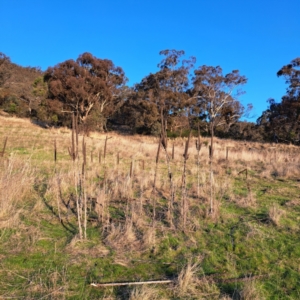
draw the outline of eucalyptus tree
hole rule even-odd
[[[268,99],[269,106],[267,110],[263,112],[261,117],[257,121],[258,123],[264,130],[267,140],[272,140],[276,137],[282,142],[287,142],[300,143],[300,138],[299,134],[300,130],[300,58],[296,58],[288,64],[284,66],[277,72],[277,76],[284,77],[286,82],[288,85],[285,95],[282,97],[281,102],[277,102],[273,99]]]
[[[48,68],[44,75],[44,79],[48,84],[48,98],[51,106],[56,108],[56,111],[60,111],[60,115],[63,116],[63,113],[72,113],[76,114],[81,122],[85,123],[91,113],[92,110],[97,111],[99,119],[102,119],[102,130],[105,125],[107,118],[117,109],[121,99],[120,94],[127,80],[124,72],[121,67],[116,67],[111,60],[105,59],[100,59],[95,57],[89,53],[84,53],[78,57],[76,61],[72,60],[68,60],[53,67]]]
[[[300,57],[297,58],[293,60],[288,64],[284,66],[277,72],[277,76],[283,76],[285,79],[287,84],[289,85],[287,89],[287,95],[291,97],[295,97],[299,99],[300,95]]]
[[[162,119],[168,121],[175,115],[184,110],[188,96],[186,92],[189,85],[189,73],[195,62],[195,58],[193,57],[186,59],[183,58],[185,53],[183,50],[164,50],[159,52],[159,54],[164,56],[163,60],[156,66],[160,69],[155,73],[151,73],[134,86],[134,91],[131,98],[126,105],[128,111],[132,117],[131,120],[135,120],[136,124],[141,127],[143,126],[152,128],[160,124]],[[162,126],[166,126],[165,122]]]
[[[242,94],[242,90],[237,89],[248,81],[245,76],[241,76],[237,70],[234,70],[230,73],[224,75],[221,66],[214,67],[204,65],[194,71],[193,83],[193,87],[191,91],[189,91],[190,97],[189,109],[192,114],[209,123],[209,127],[211,136],[210,151],[210,213],[214,214],[215,210],[214,200],[213,167],[214,143],[214,132],[216,127],[225,124],[231,124],[239,119],[243,112],[243,107],[238,100],[238,96]]]
[[[214,134],[216,127],[226,124],[229,126],[238,120],[244,112],[244,108],[238,98],[244,92],[239,88],[247,82],[246,77],[241,75],[238,70],[234,70],[230,73],[223,75],[222,68],[218,66],[216,67],[203,65],[194,71],[193,86],[190,92],[190,98],[189,109],[193,115],[208,122],[211,136],[211,156],[213,156],[213,148]],[[251,108],[250,104],[247,108]]]

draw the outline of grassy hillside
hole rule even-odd
[[[8,136],[5,152],[0,159],[0,299],[237,299],[300,299],[300,240],[299,236],[300,206],[300,168],[299,151],[298,147],[216,140],[212,173],[209,158],[208,140],[203,139],[198,165],[195,138],[191,140],[185,175],[183,171],[185,139],[169,140],[168,151],[169,164],[162,148],[156,165],[158,141],[151,137],[90,134],[86,139],[86,164],[83,171],[82,136],[79,136],[79,156],[74,163],[68,152],[71,142],[71,131],[67,129],[43,129],[25,120],[0,117],[0,150]],[[90,283],[124,282],[171,279],[169,284],[109,287],[94,287]],[[54,162],[54,140],[57,146],[57,160]],[[171,152],[174,142],[174,160]]]

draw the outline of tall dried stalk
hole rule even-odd
[[[77,171],[74,164],[74,176],[75,198],[76,202],[77,218],[79,234],[79,238],[81,239],[83,238],[82,225],[82,207],[81,203],[82,203],[81,199],[82,195],[82,174],[85,174],[84,173],[84,168],[86,160],[85,154],[84,150],[85,148],[84,137],[83,140],[83,155],[84,161],[82,165],[82,173],[77,176]],[[75,163],[75,162],[78,157],[78,137],[79,133],[78,126],[78,116],[77,114],[75,118],[74,112],[72,115],[72,126],[71,141],[71,145],[68,149],[69,154],[72,159],[73,163]]]
[[[57,160],[57,146],[56,139],[54,139],[54,160],[55,164]]]
[[[83,208],[81,208],[81,213],[83,209],[83,236],[85,240],[87,237],[86,233],[87,225],[87,204],[86,185],[86,170],[87,154],[85,138],[83,135],[82,144],[82,150],[83,158],[82,169],[80,190],[81,192],[81,197],[83,201]]]
[[[79,232],[79,238],[82,239],[83,237],[82,228],[82,224],[81,217],[82,219],[81,212],[81,206],[80,202],[81,192],[81,184],[80,175],[77,179],[77,174],[75,169],[74,175],[74,179],[76,198],[76,199],[77,219]]]
[[[168,139],[167,141],[166,124],[166,120],[164,123],[163,114],[161,110],[161,143],[164,149],[167,164],[169,181],[170,187],[170,196],[168,202],[168,209],[167,218],[171,228],[172,226],[173,228],[173,213],[174,197],[175,193],[174,192],[174,187],[173,178],[170,165],[170,158],[167,151],[167,145]]]
[[[101,163],[101,162],[102,158],[101,160],[102,155],[102,151],[100,150],[99,149],[98,161],[100,165]]]
[[[214,210],[214,184],[213,167],[213,149],[211,144],[209,147],[209,148],[210,168],[209,170],[210,174],[210,214],[213,214]]]
[[[197,158],[197,196],[199,200],[200,190],[199,192],[200,182],[199,170],[200,168],[200,158],[201,142],[200,137],[201,137],[200,133],[200,129],[198,124],[198,136],[196,142]]]
[[[104,152],[103,156],[104,160],[104,165],[105,163],[106,155],[107,147],[107,143],[108,137],[106,136],[104,147]]]
[[[75,117],[74,112],[72,115],[72,126],[71,143],[71,147],[68,148],[69,154],[74,162],[78,156],[78,116]]]
[[[182,186],[182,203],[181,208],[182,224],[184,231],[186,227],[188,208],[187,194],[186,183],[186,173],[187,161],[189,157],[188,154],[189,145],[191,134],[191,130],[188,137],[188,139],[185,144],[185,150],[183,155],[184,159],[183,167]]]
[[[4,141],[4,144],[3,149],[0,154],[2,158],[4,155],[7,143],[8,137],[6,137]]]
[[[132,160],[130,164],[130,168],[128,182],[128,188],[129,190],[127,194],[127,198],[126,213],[126,221],[128,221],[132,218],[130,218],[129,209],[130,191],[132,190],[133,176],[134,161]]]
[[[106,191],[106,172],[107,174],[106,165],[106,159],[107,147],[107,143],[108,139],[112,138],[110,136],[110,138],[107,136],[106,135],[104,146],[103,158],[104,164],[104,182],[103,186],[105,193]]]
[[[140,215],[142,215],[143,209],[143,193],[144,191],[143,180],[145,177],[145,161],[143,160],[141,161],[142,167],[142,181],[140,185]]]
[[[226,161],[228,161],[229,147],[226,147]]]
[[[250,180],[249,182],[248,169],[246,165],[246,168],[239,172],[238,175],[243,174],[244,172],[245,176],[245,180],[248,193],[248,204],[253,204],[252,192],[251,187]]]
[[[86,154],[86,145],[85,138],[83,135],[82,144],[82,148],[83,160],[83,164],[86,166],[87,159]]]
[[[83,211],[84,215],[83,224],[84,233],[83,231],[84,239],[88,238],[87,237],[87,206],[87,202],[86,185],[86,175],[84,174],[82,174],[82,178],[83,196]]]
[[[61,223],[62,223],[61,213],[60,208],[60,195],[59,191],[61,182],[61,180],[58,175],[57,173],[56,175],[57,184],[56,193],[56,198],[57,204],[58,216]]]
[[[141,161],[142,167],[143,172],[145,169],[145,161],[143,160]]]
[[[129,176],[131,180],[133,176],[133,169],[134,163],[132,159],[130,166],[130,171]]]
[[[173,141],[172,150],[172,160],[174,160],[175,154],[175,146]]]
[[[153,186],[152,192],[153,196],[153,207],[152,222],[152,226],[155,227],[156,208],[156,183],[158,167],[159,157],[161,145],[161,139],[159,139],[157,153],[156,158],[156,162],[154,175]]]

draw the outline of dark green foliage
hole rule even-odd
[[[298,145],[300,141],[299,133],[300,127],[299,128],[300,120],[300,58],[296,58],[289,64],[281,68],[277,73],[278,76],[283,76],[288,84],[286,95],[283,96],[281,102],[277,102],[273,99],[268,99],[269,106],[267,110],[263,112],[261,117],[258,118],[257,123],[264,131],[264,136],[265,140],[279,142],[291,142]]]

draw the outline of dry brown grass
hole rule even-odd
[[[251,277],[249,277],[249,278],[244,284],[243,288],[240,293],[240,299],[243,300],[264,300],[265,298],[259,290],[257,289],[255,280],[251,280]]]
[[[86,172],[86,191],[89,199],[97,199],[98,218],[102,223],[110,218],[107,208],[112,201],[130,199],[131,218],[138,227],[146,227],[150,214],[142,209],[152,201],[151,189],[153,182],[154,164],[157,148],[157,138],[136,136],[123,137],[115,133],[102,134],[98,133],[92,133],[86,138],[87,148],[87,153],[103,151],[106,137],[108,135],[106,161],[99,164],[95,156],[93,164],[88,157]],[[218,219],[223,198],[236,200],[241,206],[255,207],[256,203],[255,194],[251,189],[246,198],[234,199],[232,188],[234,179],[240,170],[246,166],[250,170],[259,171],[264,175],[269,178],[275,175],[285,178],[296,177],[300,174],[300,166],[296,147],[291,146],[251,143],[216,139],[214,154],[216,163],[213,170],[214,176],[213,192],[214,192],[215,219]],[[66,128],[57,129],[53,128],[45,130],[27,120],[21,119],[0,117],[5,130],[9,128],[8,153],[14,152],[17,147],[22,147],[34,157],[46,152],[53,152],[53,139],[57,139],[58,154],[57,169],[60,173],[49,179],[48,194],[52,194],[53,206],[58,208],[56,180],[58,175],[60,182],[60,193],[66,202],[70,196],[70,183],[74,185],[74,172],[80,173],[81,167],[80,163],[72,165],[68,156],[67,149],[70,144],[70,130]],[[200,202],[209,205],[207,201],[210,195],[208,166],[209,162],[208,148],[206,144],[209,138],[203,138],[200,154],[200,168],[199,195],[196,181],[197,173],[197,151],[193,138],[189,149],[190,157],[187,163],[187,198],[191,208]],[[173,180],[175,191],[175,206],[179,203],[181,195],[180,188],[182,180],[183,153],[186,139],[179,138],[174,140],[175,150],[175,159],[170,161],[170,168],[173,175]],[[159,161],[157,179],[158,196],[168,200],[170,197],[168,173],[163,155]],[[195,225],[193,214],[188,214],[187,227]],[[54,170],[54,162],[47,161],[43,164],[50,170]],[[130,165],[134,161],[133,177],[129,179]],[[101,178],[105,170],[105,180],[96,182],[93,178]],[[37,158],[32,159],[33,165],[40,163]],[[226,147],[229,147],[228,161],[226,161]],[[116,164],[117,153],[119,153],[120,165]],[[145,170],[140,166],[143,159]],[[79,136],[79,145],[83,137]],[[264,163],[263,170],[259,163]],[[166,150],[171,154],[172,148]],[[226,174],[230,168],[231,175]],[[60,206],[64,214],[64,207]]]
[[[23,202],[27,199],[34,196],[34,192],[33,187],[35,178],[33,169],[31,166],[30,160],[24,162],[23,160],[14,156],[10,156],[7,160],[1,161],[0,172],[0,228],[10,228],[17,225],[19,213],[22,211],[22,207],[25,203]]]
[[[147,228],[146,228],[143,233],[143,248],[145,249],[149,249],[153,248],[154,245],[155,247],[156,241],[156,234],[155,230],[152,226]]]
[[[120,249],[123,249],[123,251],[138,249],[142,246],[140,242],[137,238],[135,230],[133,226],[132,222],[128,221],[124,225],[120,224],[118,225],[112,224],[107,228],[108,232],[106,238],[104,239],[104,243],[109,246],[120,251]]]
[[[220,295],[220,291],[216,285],[212,280],[208,280],[204,275],[199,278],[199,272],[202,271],[200,265],[201,259],[198,259],[195,263],[191,263],[191,261],[189,261],[179,274],[176,288],[175,289],[175,294],[179,296],[181,300],[182,299],[187,299],[189,298],[193,299],[197,296],[197,299],[219,299]]]
[[[189,294],[195,294],[197,285],[197,276],[196,274],[199,270],[199,262],[193,263],[190,260],[184,268],[183,268],[179,274],[178,278],[177,291],[178,295],[183,296]]]
[[[141,286],[143,287],[138,287],[134,288],[130,294],[129,300],[158,300],[158,299],[162,300],[164,298],[159,297],[158,294],[158,290],[152,287],[146,286]]]
[[[106,177],[109,184],[105,193],[110,200],[118,198],[136,197],[132,191],[142,191],[142,203],[150,197],[149,193],[153,178],[155,157],[157,149],[157,138],[136,136],[124,137],[114,133],[105,134],[91,133],[90,137],[86,138],[88,154],[93,150],[96,153],[103,149],[106,136],[110,137],[107,144]],[[297,148],[292,146],[276,145],[275,149],[273,145],[216,139],[215,151],[214,153],[217,163],[214,169],[215,180],[214,185],[215,197],[221,199],[225,193],[231,194],[232,180],[243,167],[239,167],[240,163],[247,164],[247,168],[257,170],[257,162],[263,162],[267,160],[264,171],[266,176],[271,176],[276,173],[283,177],[298,176],[300,172],[296,154]],[[11,146],[29,147],[28,152],[40,147],[42,151],[51,151],[53,147],[52,138],[57,138],[58,146],[58,157],[57,168],[61,170],[61,185],[68,186],[74,175],[67,153],[67,147],[70,141],[70,130],[66,128],[54,129],[42,129],[28,120],[13,118],[0,117],[4,128],[10,128],[10,134],[13,133],[13,137],[9,137],[8,142],[10,148],[8,152],[14,151]],[[208,174],[208,147],[204,145],[209,139],[202,138],[203,145],[200,152],[200,196],[204,198],[207,196]],[[171,162],[171,168],[174,178],[174,182],[180,187],[185,139],[179,138],[174,141],[175,147],[175,160]],[[187,166],[187,181],[192,184],[188,192],[188,197],[195,196],[196,187],[194,183],[197,172],[197,167],[196,163],[197,151],[192,140],[189,150],[190,156]],[[167,171],[162,156],[159,166],[158,182],[162,193],[168,196],[168,186]],[[102,171],[105,165],[97,163],[96,158],[92,164],[88,158],[87,178],[96,178]],[[128,176],[132,159],[134,162],[134,178],[129,183]],[[96,196],[97,185],[89,184],[88,188],[90,196]],[[35,141],[35,146],[29,146],[30,140],[39,134]],[[116,158],[118,152],[120,156],[120,165],[116,166]],[[145,171],[139,166],[142,159],[145,163]],[[226,147],[229,147],[229,158],[226,162]],[[231,168],[231,176],[226,175],[226,169]],[[75,166],[78,172],[82,166]],[[294,161],[289,164],[285,161]],[[276,162],[274,155],[276,149]],[[167,152],[171,153],[171,147]],[[192,205],[193,200],[190,199]]]
[[[283,216],[285,215],[285,211],[276,204],[272,204],[268,212],[268,216],[271,222],[276,226],[280,226],[280,221],[282,217]]]

